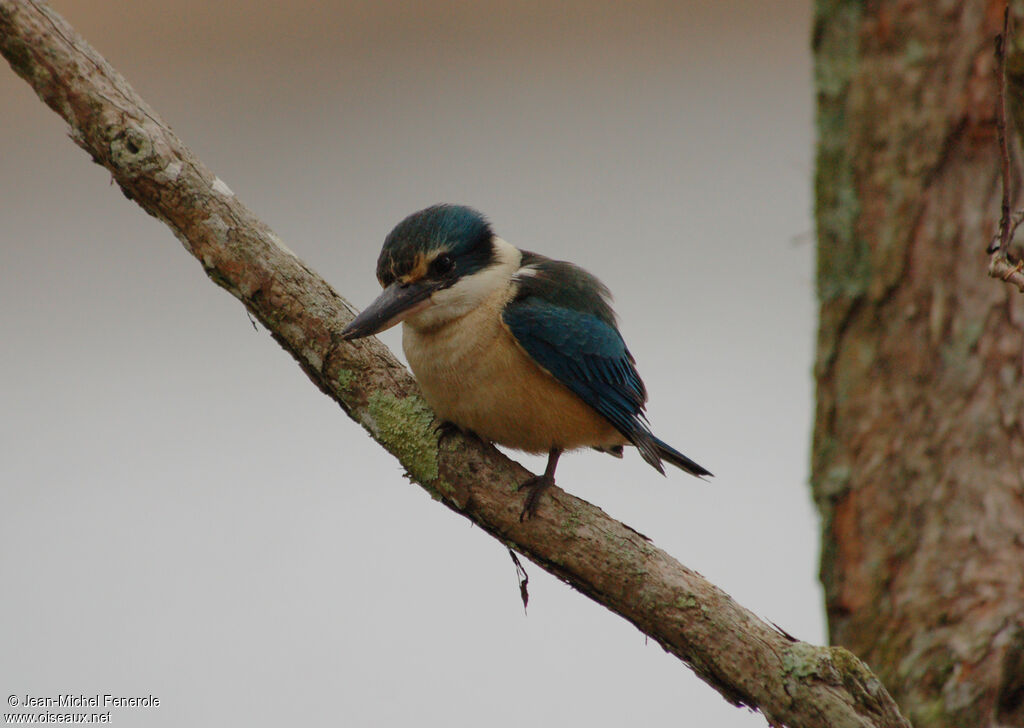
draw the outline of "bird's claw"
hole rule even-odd
[[[549,488],[554,485],[554,478],[547,475],[540,475],[529,478],[518,486],[517,490],[529,489],[519,518],[521,523],[535,515],[539,504],[540,496]]]
[[[438,436],[439,441],[456,434],[462,433],[462,431],[455,423],[445,420],[437,423],[434,427],[434,429]]]

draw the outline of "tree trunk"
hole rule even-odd
[[[997,226],[1001,191],[994,110],[998,89],[993,41],[1002,26],[1002,2],[818,0],[814,35],[819,140],[816,179],[820,324],[816,365],[817,407],[812,456],[812,488],[823,519],[822,580],[825,586],[831,641],[850,648],[876,671],[916,727],[1024,725],[1024,424],[1021,417],[1023,304],[1017,290],[987,276],[987,247]]]

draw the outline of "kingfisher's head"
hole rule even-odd
[[[466,206],[439,204],[405,217],[386,237],[377,265],[377,278],[384,290],[376,300],[354,319],[342,333],[345,339],[356,339],[377,333],[406,320],[415,325],[432,326],[465,314],[478,304],[518,266],[518,250],[496,237],[484,215]],[[495,268],[511,267],[508,273]]]

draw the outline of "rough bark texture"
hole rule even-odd
[[[822,573],[832,640],[851,649],[875,669],[916,727],[1024,725],[1024,464],[1022,362],[1024,309],[1016,289],[988,277],[986,249],[997,226],[1001,189],[995,117],[997,82],[993,40],[1001,28],[1004,3],[977,0],[907,1],[818,0],[814,33],[819,139],[816,187],[820,321],[816,368],[818,398],[813,449],[812,483],[823,521]]]
[[[754,616],[696,573],[684,567],[632,529],[608,517],[601,510],[555,488],[546,496],[538,515],[524,524],[518,520],[523,498],[515,489],[529,474],[491,447],[457,437],[438,439],[434,419],[409,375],[377,340],[343,343],[337,335],[352,316],[349,307],[329,286],[302,263],[173,134],[127,83],[54,12],[30,0],[0,0],[0,52],[46,103],[70,124],[72,138],[111,174],[126,195],[170,227],[210,278],[237,297],[301,366],[309,378],[401,461],[412,478],[442,502],[596,601],[621,615],[682,660],[733,704],[759,708],[773,724],[805,727],[906,726],[890,696],[859,660],[842,648],[817,647],[796,641]]]

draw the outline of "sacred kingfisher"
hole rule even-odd
[[[594,276],[575,265],[519,249],[498,237],[482,214],[466,206],[440,204],[412,214],[399,223],[386,238],[377,263],[377,277],[384,291],[341,332],[344,339],[363,338],[403,322],[403,348],[424,396],[441,421],[489,441],[531,453],[548,453],[546,471],[521,485],[530,489],[520,518],[534,514],[540,493],[553,482],[560,453],[587,446],[621,457],[624,444],[635,446],[646,461],[664,475],[663,460],[697,477],[712,473],[653,435],[645,418],[646,389],[617,327],[608,289]]]

